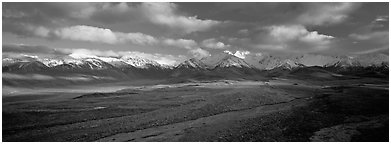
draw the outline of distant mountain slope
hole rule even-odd
[[[3,82],[9,83],[14,83],[23,79],[28,81],[33,80],[20,75],[26,75],[39,74],[38,78],[45,77],[54,77],[46,80],[83,81],[118,81],[144,79],[202,79],[206,80],[215,79],[261,79],[265,77],[291,76],[301,78],[311,78],[328,79],[339,78],[339,74],[364,77],[388,77],[388,55],[380,54],[372,54],[353,56],[327,56],[311,54],[295,55],[282,57],[268,54],[242,54],[225,52],[198,59],[193,58],[184,61],[176,66],[168,66],[159,64],[155,61],[134,56],[116,57],[96,57],[98,56],[78,57],[74,58],[69,56],[64,57],[42,58],[35,56],[25,56],[14,58],[10,57],[6,57],[2,59],[3,69]]]
[[[48,76],[54,76],[63,80],[81,81],[86,79],[93,80],[102,80],[102,77],[107,80],[125,80],[148,79],[164,78],[168,76],[171,69],[171,67],[161,65],[154,61],[137,57],[124,57],[120,58],[108,57],[83,57],[79,58],[65,57],[47,58],[43,58],[27,56],[28,57],[10,58],[3,58],[3,73],[9,73],[29,75],[32,74],[38,74]],[[7,79],[12,81],[21,80],[21,79]],[[7,78],[7,74],[2,79]],[[63,79],[62,77],[72,77]],[[26,79],[30,81],[34,79]],[[78,79],[73,78],[78,76]]]
[[[237,67],[241,68],[243,67],[250,68],[251,66],[246,62],[242,59],[232,54],[223,52],[225,53],[220,53],[212,56],[203,58],[200,60],[203,64],[207,66],[207,68],[212,69],[218,67]]]

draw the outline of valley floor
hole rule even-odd
[[[86,87],[74,88],[72,92],[67,89],[45,89],[45,94],[38,90],[3,87],[3,120],[2,137],[3,141],[388,141],[389,99],[388,80],[372,79],[362,79],[326,81],[307,81],[288,79],[275,79],[268,81],[244,81],[225,80],[172,84],[125,86],[103,85],[99,87]]]

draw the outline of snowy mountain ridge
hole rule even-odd
[[[8,57],[4,57],[2,61],[4,67],[5,66],[15,63],[24,63],[38,61],[48,68],[65,66],[69,68],[106,69],[109,69],[114,67],[119,68],[126,68],[133,67],[143,69],[153,68],[170,69],[178,68],[207,69],[214,69],[219,67],[224,68],[232,67],[241,68],[251,68],[261,70],[271,70],[277,68],[289,69],[290,70],[297,67],[309,67],[313,66],[326,67],[344,67],[359,66],[363,67],[388,65],[388,55],[380,54],[373,54],[354,56],[328,56],[312,54],[306,54],[283,57],[281,56],[274,56],[267,53],[260,53],[254,54],[244,51],[236,51],[235,53],[228,51],[224,51],[224,52],[199,59],[192,58],[180,63],[176,66],[171,66],[160,64],[156,61],[136,56],[108,57],[101,57],[89,55],[71,55],[64,57],[39,58],[38,56],[22,55],[16,58]]]
[[[197,68],[212,69],[218,67],[222,67],[255,68],[261,70],[269,70],[277,68],[281,68],[290,69],[297,67],[309,67],[313,66],[326,67],[343,67],[360,66],[364,67],[388,65],[388,56],[383,54],[373,54],[354,56],[328,56],[312,54],[306,54],[284,57],[274,56],[266,53],[262,54],[259,53],[255,54],[251,54],[247,52],[241,52],[237,51],[234,53],[229,51],[225,51],[221,53],[202,58],[198,61],[193,60],[191,61],[188,60],[180,64],[181,67],[188,67]]]

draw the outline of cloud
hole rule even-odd
[[[79,25],[75,26],[64,28],[59,29],[54,31],[54,34],[59,37],[63,39],[77,40],[80,41],[99,42],[113,44],[118,42],[119,41],[116,36],[110,29],[98,28],[89,26]]]
[[[3,23],[3,32],[9,32],[17,35],[23,37],[49,37],[50,31],[48,28],[41,26],[34,25],[26,23],[18,23],[10,22],[6,20],[4,20]]]
[[[377,22],[381,22],[388,21],[389,17],[387,16],[377,16],[375,20]]]
[[[3,11],[3,25],[4,31],[26,36],[46,36],[47,32],[40,30],[34,35],[30,34],[35,30],[25,30],[26,25],[32,26],[34,28],[40,27],[49,29],[53,29],[82,23],[87,24],[95,23],[96,24],[113,24],[118,23],[132,25],[137,25],[141,27],[146,25],[155,27],[160,26],[165,29],[169,28],[176,33],[189,33],[208,30],[212,27],[221,24],[222,22],[214,20],[204,19],[200,19],[195,16],[188,16],[180,13],[178,9],[178,5],[174,3],[164,3],[158,2],[156,3],[5,3]]]
[[[119,3],[115,4],[111,3],[105,3],[95,9],[91,15],[91,19],[101,22],[107,23],[126,22],[138,21],[141,22],[148,22],[154,24],[154,26],[158,25],[182,33],[190,33],[200,31],[204,31],[208,30],[212,27],[222,23],[222,22],[214,20],[209,20],[207,19],[203,20],[196,17],[198,16],[188,16],[181,14],[178,10],[178,5],[174,3],[156,2],[151,3],[143,3],[139,4]]]
[[[389,23],[388,16],[386,16],[380,15],[382,16],[377,16],[376,19],[374,19],[371,23],[366,26],[365,25],[363,29],[366,29],[368,31],[388,31],[389,29],[388,24],[389,26]]]
[[[198,46],[197,42],[193,41],[195,40],[179,39],[164,39],[163,41],[162,39],[162,44],[169,46],[179,47],[182,48],[189,49],[193,49]]]
[[[373,32],[362,34],[353,33],[349,35],[349,37],[355,40],[361,40],[359,41],[370,40],[379,40],[388,41],[389,34],[388,31],[377,31]]]
[[[240,50],[258,51],[263,50],[288,51],[298,51],[307,52],[319,50],[328,50],[333,47],[342,47],[348,51],[348,44],[342,45],[336,41],[343,41],[349,31],[353,29],[355,34],[345,39],[349,44],[354,38],[357,42],[364,41],[360,45],[352,46],[358,51],[367,47],[382,47],[368,41],[374,41],[381,36],[370,36],[372,31],[388,31],[388,14],[383,12],[383,4],[369,5],[365,3],[352,3],[201,3],[196,5],[180,3],[4,3],[3,10],[3,30],[23,37],[35,37],[28,43],[48,42],[52,45],[69,42],[63,40],[83,41],[71,45],[81,45],[88,48],[91,43],[103,43],[121,49],[130,48],[150,50],[155,47],[158,52],[170,47],[183,49],[174,53],[180,53],[184,51],[194,51],[187,54],[192,54],[197,51],[203,51],[207,50],[211,52],[218,51],[219,49]],[[368,31],[362,30],[360,26],[369,24],[372,20],[371,26]],[[42,41],[41,38],[59,40],[55,42]],[[221,37],[238,37],[239,38],[230,40]],[[372,13],[371,10],[376,8],[380,10]],[[5,40],[11,41],[15,37],[11,37]],[[17,36],[17,40],[24,40]],[[335,38],[329,35],[340,36]]]
[[[26,80],[54,80],[55,78],[51,76],[38,74],[31,74],[23,75],[15,74],[7,73],[3,73],[2,75],[3,79],[9,79]]]
[[[55,77],[46,75],[36,74],[25,74],[21,75],[19,74],[3,73],[2,75],[3,79],[23,80],[36,80],[47,81],[51,80],[60,79],[74,81],[90,81],[94,79],[103,79],[114,80],[114,78],[110,77],[101,77],[88,75],[76,76],[61,76]]]
[[[97,56],[110,57],[118,57],[121,55],[117,52],[115,52],[111,50],[104,51],[100,50],[82,49],[63,49],[62,51],[66,52],[64,53],[69,53],[69,57],[70,56],[74,58],[87,58],[91,57],[93,58]]]
[[[309,3],[307,6],[308,8],[309,9],[297,17],[297,22],[301,24],[308,25],[326,25],[337,24],[342,22],[346,20],[353,11],[360,7],[361,3]]]
[[[259,50],[271,52],[299,52],[303,53],[324,51],[330,48],[334,43],[335,37],[323,34],[316,31],[310,31],[306,29],[303,25],[271,25],[267,26],[262,26],[257,28],[252,31],[253,35],[248,37],[240,38],[234,37],[226,38],[228,42],[238,49],[243,49],[254,52]]]
[[[54,31],[54,34],[58,37],[64,39],[83,41],[95,42],[111,44],[127,43],[128,42],[139,45],[160,45],[179,48],[192,49],[196,48],[199,45],[194,40],[182,39],[160,38],[156,38],[152,36],[141,33],[130,33],[114,32],[109,29],[100,28],[88,26],[80,25],[79,26],[75,26],[64,28],[59,29]]]
[[[200,48],[195,49],[191,50],[188,52],[190,53],[194,56],[193,57],[200,59],[204,57],[210,56],[210,53],[207,51]]]
[[[64,28],[57,29],[49,33],[61,39],[66,39],[80,41],[94,42],[112,44],[130,43],[144,46],[167,47],[183,48],[191,51],[190,53],[197,57],[204,56],[208,52],[198,48],[198,43],[193,40],[185,39],[158,38],[148,35],[140,33],[130,33],[114,32],[109,29],[95,27],[82,25],[73,26]],[[217,41],[216,46],[221,47],[227,47],[222,43]]]
[[[82,76],[60,76],[57,78],[61,79],[73,81],[90,81],[93,79],[88,77]]]
[[[90,19],[91,19],[98,22],[107,24],[120,23],[126,22],[126,23],[134,21],[141,21],[145,18],[140,7],[141,4],[127,3],[122,2],[120,3],[104,3],[99,7],[97,7],[95,11],[90,15]]]
[[[356,52],[359,54],[364,53],[368,53],[378,51],[376,50],[387,49],[388,51],[389,45],[389,32],[387,31],[370,31],[368,32],[363,33],[357,34],[359,33],[353,33],[349,35],[349,37],[358,43],[354,50],[356,51],[361,49],[361,51]]]
[[[144,14],[151,22],[159,25],[163,25],[173,29],[177,29],[182,31],[186,33],[196,32],[197,31],[205,31],[216,25],[220,24],[221,22],[213,20],[202,20],[197,18],[197,16],[185,16],[177,14],[177,5],[173,3],[141,3],[141,8]]]
[[[245,35],[245,36],[249,34],[249,30],[247,29],[242,29],[238,31],[238,34]]]
[[[361,55],[363,54],[378,53],[383,53],[388,55],[389,51],[389,47],[387,46],[379,48],[378,48],[366,50],[352,53],[355,54]]]
[[[201,45],[206,48],[215,49],[225,49],[230,46],[228,45],[223,44],[225,43],[220,42],[213,38],[209,39],[207,39],[202,41]]]
[[[35,27],[41,26],[51,28],[51,29],[55,28],[68,26],[77,23],[89,23],[87,24],[95,23],[116,22],[121,21],[121,22],[134,20],[134,18],[140,17],[141,14],[135,12],[134,8],[130,7],[125,3],[101,3],[95,2],[91,3],[83,2],[71,2],[55,3],[51,2],[47,3],[36,3],[25,2],[21,3],[4,3],[3,16],[3,25],[6,23],[5,28],[8,32],[15,32],[19,28],[20,28],[24,25],[31,25]],[[20,32],[16,34],[27,35]]]
[[[32,32],[34,35],[42,37],[49,37],[50,31],[50,30],[42,26],[35,27],[31,25],[25,25],[25,26],[27,30]]]
[[[271,36],[275,38],[280,41],[300,40],[300,41],[312,43],[314,42],[315,43],[326,41],[333,38],[335,37],[331,36],[320,34],[316,31],[311,31],[313,32],[308,31],[304,26],[298,25],[292,25],[288,26],[282,25],[278,25],[280,26],[270,26],[265,28],[269,30]]]
[[[31,33],[37,36],[48,38],[52,38],[54,37],[60,39],[64,39],[78,41],[82,41],[98,43],[114,44],[118,44],[129,43],[144,46],[159,46],[182,48],[187,49],[191,49],[198,48],[198,43],[193,40],[185,39],[158,38],[153,37],[153,36],[141,33],[131,33],[115,32],[109,29],[90,26],[82,25],[77,25],[75,26],[65,27],[52,30],[42,27],[35,27],[29,26],[28,29],[32,31]]]
[[[188,39],[181,39],[163,38],[165,37],[160,38],[156,38],[150,35],[145,34],[141,33],[130,33],[116,32],[109,29],[90,26],[82,25],[77,25],[73,26],[54,29],[50,29],[43,27],[36,27],[28,25],[26,29],[31,31],[30,34],[49,39],[62,39],[78,41],[83,41],[95,43],[118,44],[122,44],[127,43],[144,46],[150,46],[158,48],[163,47],[170,47],[181,48],[189,50],[194,50],[199,48],[198,44],[196,41]],[[216,46],[221,46],[218,42]]]
[[[330,43],[330,40],[334,38],[335,37],[327,35],[321,34],[320,35],[317,31],[313,31],[311,32],[307,31],[302,35],[303,36],[299,38],[299,40],[304,42],[317,44],[322,45],[324,45]]]
[[[52,29],[60,27],[64,27],[75,23],[86,22],[83,20],[88,20],[90,16],[96,12],[104,3],[39,3],[29,3],[31,2],[15,3],[10,2],[8,3],[4,3],[3,8],[3,27],[4,31],[13,33],[22,36],[37,36],[46,37],[48,33],[48,29]]]
[[[140,33],[130,33],[114,32],[109,29],[95,27],[82,25],[76,25],[78,26],[73,26],[54,30],[54,35],[60,38],[65,39],[82,41],[97,42],[111,44],[123,43],[130,42],[134,44],[143,45],[149,45],[157,43],[157,40],[153,37],[152,36]]]
[[[2,48],[2,52],[6,52],[23,53],[51,53],[53,54],[58,53],[62,53],[60,52],[55,50],[47,47],[45,46],[35,46],[31,45],[17,44],[3,44]]]
[[[389,24],[388,20],[388,16],[380,15],[381,16],[376,16],[376,18],[369,24],[365,26],[363,26],[362,31],[387,31],[389,30],[388,26]]]
[[[323,49],[328,48],[328,45],[334,37],[322,34],[320,34],[316,31],[308,31],[304,26],[298,25],[291,25],[287,26],[283,25],[278,25],[280,26],[272,26],[266,27],[269,33],[270,38],[268,39],[275,43],[276,44],[287,48],[291,45],[299,44],[303,44],[307,45],[313,49]],[[276,46],[276,47],[281,48],[281,47]]]
[[[100,10],[100,8],[101,8],[108,4],[102,3],[63,3],[66,5],[62,5],[63,8],[68,8],[69,10],[68,16],[74,18],[85,19],[90,17],[96,12]],[[60,6],[61,6],[61,4],[59,4]]]
[[[138,33],[131,33],[115,32],[109,29],[90,26],[84,25],[78,25],[66,27],[59,28],[55,28],[51,29],[46,27],[40,26],[36,26],[28,24],[21,24],[18,28],[19,34],[29,36],[36,36],[45,38],[50,39],[64,39],[78,41],[82,41],[100,43],[113,44],[117,44],[130,43],[140,45],[153,45],[159,42],[156,38],[150,35],[145,34],[137,32]]]
[[[286,45],[276,44],[256,44],[252,45],[253,47],[265,50],[281,51],[283,51],[287,49],[287,46]]]
[[[63,56],[69,54],[69,53],[63,51],[58,49],[55,49],[40,45],[35,45],[15,44],[3,44],[2,47],[2,54],[3,58],[5,57],[22,58],[39,56],[40,57],[54,57]]]
[[[33,24],[49,24],[54,22],[54,19],[69,17],[69,16],[71,12],[76,10],[76,8],[79,8],[85,4],[81,3],[80,4],[76,3],[21,3],[14,3],[10,2],[12,3],[4,3],[3,8],[4,16],[3,14],[4,19],[2,20],[11,21],[16,20],[16,21],[28,23]]]
[[[233,55],[239,58],[243,59],[247,56],[245,55],[248,55],[252,52],[248,51],[240,51],[238,50],[234,53],[230,52],[232,51],[225,50],[224,53],[229,53],[227,54]]]

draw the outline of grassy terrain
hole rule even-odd
[[[384,84],[384,80],[374,79],[361,81],[356,79],[351,81],[346,80],[327,82],[313,82],[297,80],[281,80],[268,84],[261,82],[207,82],[184,85],[153,87],[148,86],[121,90],[117,92],[99,92],[77,95],[58,101],[19,101],[22,97],[12,99],[12,103],[4,103],[3,97],[3,141],[141,141],[310,141],[316,132],[322,129],[346,123],[353,123],[348,119],[354,119],[355,123],[366,122],[377,116],[384,117],[388,123],[388,90],[383,87],[364,87],[368,82]],[[360,126],[357,130],[360,134],[352,136],[351,141],[388,141],[388,124],[381,120],[380,127],[368,127]]]
[[[186,141],[270,141],[274,142],[281,141],[310,141],[310,137],[317,131],[322,128],[329,127],[340,124],[347,123],[347,119],[357,117],[364,117],[354,122],[366,121],[365,118],[379,115],[386,116],[387,120],[380,123],[382,126],[378,128],[367,128],[359,129],[360,135],[355,135],[351,141],[388,141],[388,91],[383,90],[383,91],[361,88],[343,88],[343,91],[330,94],[323,92],[318,96],[316,96],[306,106],[298,107],[292,109],[266,115],[233,122],[229,123],[230,127],[226,127],[216,130],[211,130],[215,128],[204,128],[191,131],[182,139]],[[207,136],[200,136],[196,134],[205,131],[213,131],[214,133]],[[227,123],[222,124],[227,126]]]

